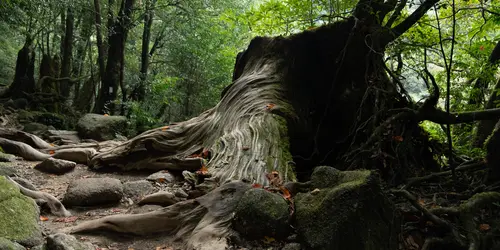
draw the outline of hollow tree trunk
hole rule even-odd
[[[102,85],[100,89],[98,98],[94,112],[99,113],[103,113],[107,110],[113,112],[115,109],[113,102],[116,100],[118,87],[120,84],[122,64],[124,53],[124,47],[132,17],[131,17],[135,0],[123,0],[120,9],[119,15],[111,27],[112,32],[109,32],[108,41],[109,48],[108,49],[108,54],[105,73],[102,79]]]
[[[33,49],[33,40],[29,37],[27,37],[24,45],[18,53],[16,63],[14,79],[8,90],[5,95],[10,97],[14,99],[17,98],[25,97],[25,93],[30,94],[34,93],[36,88],[34,77],[35,64],[35,53]]]

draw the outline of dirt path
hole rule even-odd
[[[90,171],[86,165],[77,165],[74,170],[63,175],[54,175],[41,172],[32,168],[40,162],[15,161],[14,165],[18,172],[18,176],[27,179],[40,190],[52,194],[61,201],[66,191],[67,187],[72,180],[86,178],[109,177],[119,179],[124,183],[130,181],[144,180],[150,173],[131,173],[113,172],[105,173]],[[135,204],[130,204],[131,200],[137,201],[141,197],[133,197],[133,199],[124,199],[119,203],[112,206],[86,207],[72,207],[67,209],[72,213],[73,217],[61,218],[45,213],[42,214],[44,218],[41,223],[45,235],[56,233],[61,228],[73,226],[84,221],[90,220],[113,214],[126,214],[148,212],[160,208],[160,206],[149,205],[141,206]],[[173,242],[172,237],[164,235],[157,235],[149,237],[137,237],[128,235],[106,234],[99,235],[75,235],[76,238],[82,241],[90,242],[96,246],[96,249],[125,250],[136,249],[134,250],[148,249],[173,250],[182,249],[182,245],[177,242]],[[162,187],[156,186],[155,189],[159,189]]]

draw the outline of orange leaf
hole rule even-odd
[[[170,128],[169,127],[169,126],[165,126],[161,128],[161,131],[165,131]]]
[[[491,229],[491,228],[489,224],[480,224],[479,226],[479,230],[483,232],[488,231]]]
[[[275,106],[276,105],[271,103],[266,105],[266,110],[270,110],[274,108]]]
[[[252,188],[262,188],[262,185],[257,183],[253,183],[255,184],[252,184]]]
[[[283,186],[281,186],[280,189],[282,193],[282,195],[286,200],[290,200],[291,199],[291,195],[288,189]]]
[[[480,46],[480,50],[483,51],[484,50],[484,46]]]
[[[54,150],[50,150],[49,153],[51,155],[55,154],[55,151]]]
[[[425,206],[425,201],[422,199],[418,199],[418,203],[422,206]]]
[[[159,178],[156,180],[160,183],[162,183],[166,182],[166,179],[165,178]]]
[[[204,175],[208,174],[208,169],[205,165],[201,165],[203,166],[196,172],[199,174]]]
[[[49,219],[49,218],[44,216],[40,216],[40,220],[43,221],[48,221]]]
[[[102,116],[109,116],[109,114],[105,114]]]
[[[50,143],[49,145],[53,147],[55,147],[55,144]]]
[[[393,138],[395,141],[402,142],[403,141],[403,137],[398,135],[399,136],[393,136]]]

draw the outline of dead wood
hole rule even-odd
[[[35,135],[18,130],[6,128],[0,128],[0,136],[1,138],[5,138],[10,140],[22,142],[29,145],[34,148],[39,149],[44,149],[53,148],[51,147],[53,146],[46,142],[42,139]]]

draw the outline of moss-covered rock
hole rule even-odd
[[[0,237],[16,242],[29,247],[41,244],[43,240],[39,223],[38,224],[39,214],[38,208],[33,200],[21,194],[19,188],[10,182],[4,177],[0,175]]]
[[[263,189],[249,189],[242,197],[235,211],[235,217],[233,221],[233,228],[248,238],[260,239],[266,236],[270,237],[283,238],[288,234],[290,227],[288,223],[289,216],[288,205],[282,196],[267,191]]]
[[[2,237],[0,237],[0,249],[5,250],[25,250],[25,248],[21,245],[17,243],[13,242]]]
[[[0,152],[0,162],[13,162],[15,160],[15,156],[11,154],[7,154],[2,152]]]
[[[77,128],[78,133],[81,138],[98,140],[99,141],[112,140],[118,135],[126,135],[128,123],[126,117],[122,116],[107,116],[95,114],[87,114],[78,121]]]
[[[340,171],[330,167],[316,167],[311,179],[312,193],[300,193],[295,197],[296,211],[296,217],[295,226],[299,236],[309,249],[370,250],[386,250],[397,249],[398,219],[393,206],[381,191],[378,175],[370,171]]]
[[[0,176],[15,176],[13,175],[17,174],[17,170],[14,168],[14,164],[13,163],[5,162],[0,162]]]
[[[65,118],[61,115],[54,113],[33,111],[19,110],[18,115],[18,119],[20,123],[24,124],[35,123],[39,123],[48,126],[53,126],[54,128],[61,129],[67,129],[68,125],[66,122]]]

